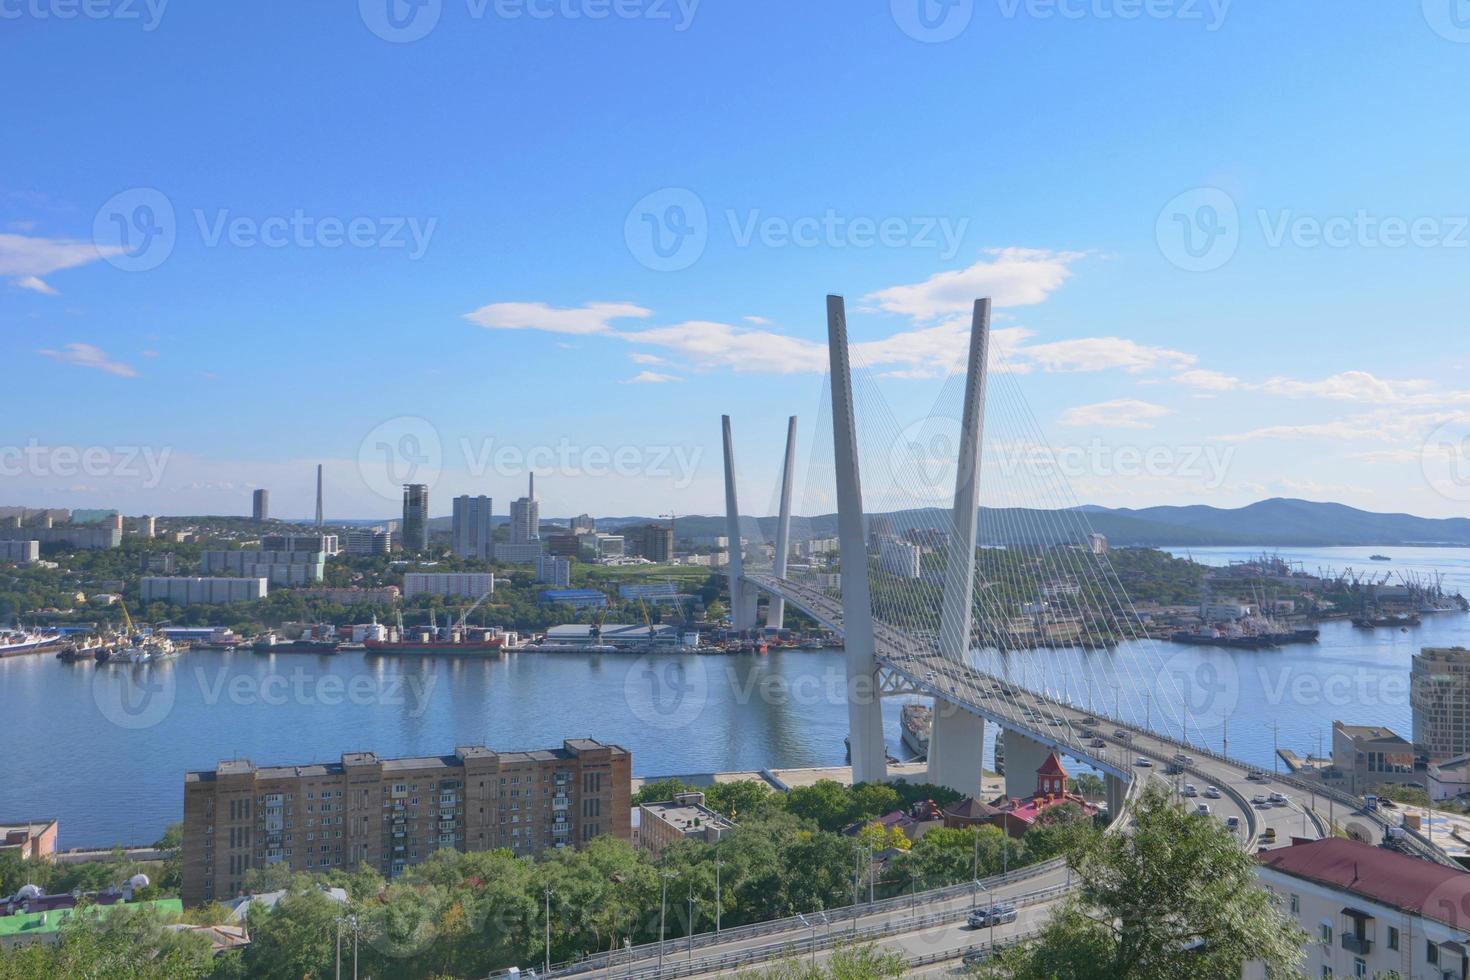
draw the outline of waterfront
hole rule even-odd
[[[239,755],[263,765],[335,760],[345,751],[368,749],[385,756],[442,754],[467,743],[514,751],[558,745],[564,737],[591,736],[630,748],[638,775],[841,765],[847,722],[842,651],[776,651],[768,657],[517,655],[485,660],[255,655],[202,650],[144,668],[63,664],[46,655],[0,660],[0,708],[13,744],[0,763],[6,816],[61,818],[63,847],[150,842],[180,816],[183,772]],[[1470,615],[1429,616],[1417,630],[1359,631],[1342,621],[1324,623],[1320,643],[1263,651],[1231,651],[1160,644],[1126,644],[1114,651],[1036,651],[975,655],[997,671],[1036,688],[1064,689],[1082,704],[1090,687],[1096,708],[1176,733],[1182,721],[1167,709],[1175,689],[1190,701],[1189,733],[1218,749],[1228,733],[1230,753],[1267,768],[1273,765],[1273,725],[1279,726],[1279,745],[1304,753],[1328,746],[1332,720],[1383,724],[1410,735],[1409,660],[1423,645],[1470,645]],[[1449,588],[1470,592],[1470,549],[1382,549],[1397,559],[1443,570]],[[1371,553],[1371,548],[1280,553],[1316,566],[1357,564],[1331,552]],[[890,752],[903,758],[898,719],[902,699],[889,699],[884,706]],[[1195,560],[1214,564],[1259,553],[1259,549],[1192,549]]]

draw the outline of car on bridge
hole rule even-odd
[[[974,909],[967,917],[967,924],[972,928],[983,928],[995,925],[1002,925],[1015,922],[1018,916],[1017,907],[1011,904],[997,904],[992,906]]]
[[[1192,784],[1185,784],[1182,793],[1184,797],[1197,797],[1199,792],[1196,786]]]
[[[1205,797],[1212,799],[1221,799],[1221,792],[1217,786],[1208,785],[1204,793]]]
[[[1137,758],[1135,765],[1139,767],[1152,767],[1153,765],[1152,761],[1146,757],[1141,756]]]
[[[1240,817],[1233,815],[1227,817],[1225,824],[1227,830],[1233,833],[1238,832],[1240,827]]]
[[[1093,737],[1089,743],[1092,748],[1103,748],[1107,746],[1105,740],[1099,737]]]

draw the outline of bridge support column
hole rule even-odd
[[[928,782],[944,786],[978,800],[982,798],[984,737],[985,723],[983,718],[951,702],[936,697],[934,701],[933,716],[928,752]]]
[[[1037,783],[1037,773],[1051,750],[1048,746],[1012,729],[1005,729],[1005,790],[1007,795],[1013,798],[1026,798],[1035,794]]]
[[[730,615],[732,628],[738,631],[750,630],[755,625],[756,591],[745,583],[743,577],[743,555],[735,478],[735,468],[730,416],[726,415],[722,419],[727,533],[729,544],[727,571],[731,602]]]
[[[850,734],[850,749],[854,782],[886,782],[886,757],[867,557],[844,302],[841,297],[829,295],[827,299],[835,471],[838,505],[844,644],[846,655],[847,693]]]
[[[778,579],[786,576],[790,543],[792,488],[794,478],[797,418],[793,415],[789,420],[778,517],[773,573]],[[768,628],[779,630],[784,627],[784,598],[773,594],[768,600],[766,624]]]
[[[1125,781],[1120,777],[1110,774],[1105,774],[1104,780],[1109,818],[1111,820],[1117,819],[1122,810],[1127,788]]]

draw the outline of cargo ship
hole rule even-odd
[[[932,728],[932,709],[927,705],[920,702],[908,702],[903,705],[901,716],[901,734],[903,744],[919,758],[927,758]]]
[[[252,644],[252,651],[259,654],[303,654],[330,655],[339,653],[340,643],[336,637],[334,628],[329,626],[319,626],[304,630],[300,636],[294,639],[282,639],[273,632],[257,638]]]
[[[406,631],[389,630],[383,638],[364,638],[363,646],[367,653],[381,655],[434,655],[479,656],[500,654],[514,645],[516,634],[508,634],[495,628],[426,627],[410,629]]]

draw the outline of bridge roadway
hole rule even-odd
[[[1092,713],[941,656],[934,645],[879,622],[874,623],[879,668],[901,677],[913,691],[948,701],[1108,774],[1130,781],[1139,772],[1159,773],[1173,763],[1184,770],[1173,777],[1173,787],[1181,793],[1192,783],[1201,795],[1212,785],[1221,790],[1221,798],[1189,797],[1192,806],[1204,802],[1221,821],[1233,815],[1240,819],[1243,845],[1286,846],[1292,836],[1323,837],[1331,819],[1344,820],[1357,805],[1349,797],[1315,795],[1303,783],[1258,772],[1256,767],[1099,713]],[[767,594],[777,594],[834,632],[842,632],[841,602],[816,589],[772,576],[747,573],[746,580]],[[1374,844],[1382,839],[1384,823],[1366,816],[1355,824]],[[1256,807],[1251,800],[1279,791],[1289,799],[1285,806]],[[1267,827],[1276,830],[1276,844],[1260,844]]]

